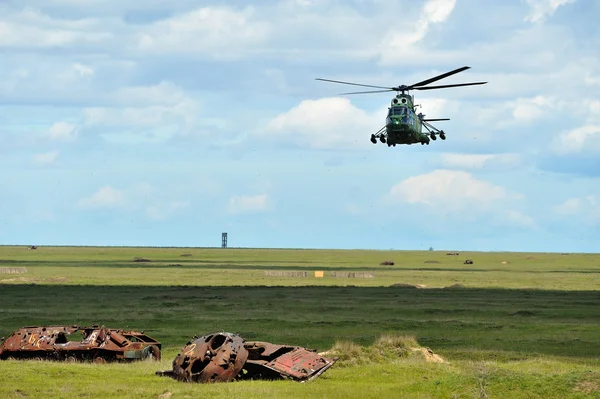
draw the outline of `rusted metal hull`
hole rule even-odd
[[[240,379],[255,379],[260,378],[273,379],[290,379],[298,381],[305,381],[313,379],[320,375],[335,363],[336,359],[327,359],[321,356],[315,351],[296,346],[282,345],[277,345],[266,342],[255,341],[251,342],[247,342],[245,346],[249,353],[249,357],[244,368],[246,373],[242,375]]]
[[[157,375],[170,377],[180,381],[205,383],[210,382],[222,382],[253,379],[289,379],[301,382],[307,381],[318,377],[335,363],[336,359],[328,359],[321,356],[315,351],[296,346],[280,345],[257,341],[247,342],[238,335],[224,332],[205,335],[188,342],[174,360],[172,370],[162,371],[156,371]]]
[[[115,361],[131,361],[147,359],[160,360],[161,356],[161,343],[141,332],[127,331],[120,329],[109,329],[104,326],[80,327],[76,326],[43,326],[25,327],[16,331],[0,345],[0,360],[11,359],[31,359],[69,361],[93,361],[99,363]]]
[[[244,347],[244,341],[239,336],[226,333],[217,333],[203,336],[187,343],[173,361],[173,370],[157,372],[157,375],[169,376],[179,381],[194,382],[207,382],[228,381],[234,378],[241,370],[248,356],[248,352]]]

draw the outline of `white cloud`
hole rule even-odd
[[[120,190],[115,189],[108,185],[106,185],[98,190],[90,197],[84,198],[78,201],[78,206],[82,208],[111,208],[123,206],[125,202],[124,192]]]
[[[79,208],[92,210],[95,209],[116,209],[144,215],[148,218],[155,221],[168,219],[180,212],[190,208],[191,204],[190,200],[173,200],[161,190],[157,190],[151,185],[145,182],[141,182],[122,189],[116,189],[109,185],[106,185],[102,187],[89,197],[80,199],[77,204]]]
[[[263,212],[267,210],[269,206],[269,198],[268,194],[259,194],[261,195],[247,196],[234,196],[229,199],[228,208],[229,212],[234,214],[241,213],[259,212]]]
[[[515,100],[513,111],[513,116],[517,122],[530,122],[556,112],[556,110],[562,109],[566,105],[564,101],[560,101],[555,97],[547,97],[539,95],[532,98],[519,98]]]
[[[397,29],[395,29],[395,36],[391,45],[400,49],[407,45],[414,45],[423,39],[427,33],[430,24],[444,22],[451,14],[455,6],[456,0],[427,0],[424,5],[421,14],[414,27],[414,33],[408,35],[402,34],[398,34]]]
[[[186,209],[190,208],[190,201],[175,201],[167,204],[163,206],[154,204],[146,206],[146,213],[150,219],[157,220],[166,220],[179,210]]]
[[[585,102],[589,112],[588,115],[587,119],[589,123],[596,123],[600,124],[600,100],[586,100]]]
[[[578,213],[598,207],[600,207],[600,198],[593,195],[588,195],[590,196],[570,198],[555,208],[556,212],[565,215],[570,215]]]
[[[573,154],[585,152],[597,153],[600,154],[600,125],[586,125],[560,134],[551,144],[551,148],[555,153],[560,155]]]
[[[486,181],[476,179],[469,173],[463,171],[443,170],[436,170],[429,173],[408,178],[393,186],[389,192],[389,199],[394,202],[402,202],[410,204],[422,204],[440,212],[474,211],[487,209],[496,202],[513,197],[503,187],[497,186]]]
[[[76,63],[73,65],[73,69],[78,72],[80,76],[92,76],[94,73],[94,69],[89,66],[81,64],[82,63]]]
[[[301,146],[316,149],[340,149],[361,148],[368,147],[370,134],[374,133],[385,124],[384,113],[380,112],[370,114],[352,105],[348,99],[335,97],[315,100],[305,100],[290,110],[277,116],[268,123],[264,130],[258,132],[255,134],[268,140],[278,140],[292,143]]]
[[[121,105],[121,107],[88,107],[83,110],[83,128],[88,129],[105,130],[101,135],[109,141],[125,143],[154,142],[163,142],[175,136],[186,136],[196,133],[198,126],[198,116],[201,111],[200,103],[170,82],[162,82],[156,85],[145,87],[129,87],[121,88],[111,97],[116,105]]]
[[[56,160],[58,156],[58,151],[54,151],[50,152],[44,153],[34,155],[34,162],[41,165],[46,165],[53,164]]]
[[[377,47],[382,64],[387,64],[396,62],[406,58],[410,58],[410,53],[420,51],[415,45],[422,41],[426,36],[431,24],[444,22],[451,14],[455,6],[456,0],[427,0],[423,6],[419,18],[415,19],[413,24],[407,23],[400,28],[395,26],[386,34]]]
[[[422,112],[426,117],[433,118],[443,118],[448,117],[449,113],[454,114],[461,111],[462,105],[460,101],[453,100],[449,100],[445,98],[423,98],[415,97],[415,106],[417,106],[417,113]]]
[[[570,198],[555,208],[555,211],[560,214],[568,215],[580,212],[581,210],[582,199],[578,198]]]
[[[600,196],[596,195],[589,195],[587,196],[570,198],[554,208],[556,214],[570,219],[574,217],[583,218],[588,223],[594,224],[600,222]]]
[[[445,21],[449,17],[453,10],[455,6],[456,0],[430,0],[425,3],[423,10],[423,18],[425,22],[430,23],[437,23]]]
[[[552,16],[557,9],[561,6],[574,2],[576,0],[526,0],[530,7],[530,13],[526,16],[525,20],[531,22],[536,23],[543,22],[547,16]]]
[[[518,211],[512,210],[507,210],[504,214],[507,220],[508,224],[510,224],[522,227],[531,228],[538,228],[538,227],[533,218]]]
[[[143,32],[137,34],[137,48],[141,53],[156,54],[171,54],[176,53],[187,54],[201,53],[218,58],[236,58],[244,54],[254,45],[259,44],[267,40],[269,33],[268,25],[254,19],[255,11],[253,7],[247,7],[240,11],[224,7],[203,7],[195,10],[153,23],[150,27],[144,28]]]
[[[97,44],[113,38],[113,33],[107,30],[107,22],[96,19],[87,19],[73,20],[53,18],[29,7],[22,10],[9,12],[3,21],[0,21],[0,47],[37,49],[52,48],[66,48],[71,46]]]
[[[382,199],[382,203],[391,208],[397,208],[403,219],[417,224],[419,228],[436,234],[447,234],[451,231],[456,231],[457,224],[467,225],[479,230],[499,228],[540,230],[533,217],[523,210],[525,197],[485,180],[476,178],[468,172],[451,170],[436,170],[432,172],[410,177],[393,186]],[[350,208],[347,212],[357,214],[356,209]],[[413,216],[420,220],[418,224]],[[387,215],[387,219],[395,216]]]
[[[160,83],[149,86],[137,86],[121,87],[111,96],[113,100],[117,105],[136,106],[159,105],[170,106],[176,105],[189,98],[185,91],[168,81],[161,81]]]
[[[512,168],[518,166],[521,162],[521,156],[518,154],[469,154],[447,153],[442,155],[441,164],[446,168],[469,169],[490,169],[494,170],[500,168]]]
[[[351,215],[361,215],[364,213],[364,209],[360,206],[354,203],[348,203],[344,205],[342,209],[347,213]]]
[[[48,135],[50,139],[56,140],[60,140],[69,141],[73,140],[77,137],[78,133],[78,128],[75,124],[67,122],[56,122],[49,128]]]

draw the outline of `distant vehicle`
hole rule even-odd
[[[129,361],[149,359],[154,360],[161,360],[161,343],[141,332],[132,331],[125,331],[121,329],[109,329],[104,326],[78,327],[80,326],[69,326],[25,327],[16,331],[0,345],[0,360],[13,359],[26,359],[72,361],[92,361],[96,363],[104,363],[114,361]]]
[[[447,121],[449,118],[435,119],[425,119],[422,113],[416,114],[416,108],[414,104],[414,97],[406,93],[411,90],[427,90],[454,87],[486,84],[488,82],[478,82],[443,85],[424,87],[424,86],[470,68],[465,66],[411,85],[401,85],[394,87],[375,86],[318,78],[316,80],[359,86],[385,89],[381,90],[358,92],[343,93],[339,95],[377,93],[392,91],[397,91],[396,97],[392,100],[389,108],[385,126],[371,136],[371,143],[376,144],[378,139],[389,146],[396,146],[396,144],[405,144],[409,145],[419,143],[429,145],[430,140],[436,140],[438,134],[443,141],[446,137],[444,130],[439,130],[429,123],[435,121]],[[423,127],[427,130],[426,134],[421,131]]]

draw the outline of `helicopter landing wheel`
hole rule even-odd
[[[441,130],[440,134],[439,134],[441,139],[444,140],[446,139],[445,133],[442,131]]]
[[[376,144],[377,142],[374,134],[372,134],[370,140],[373,144]]]
[[[432,133],[431,135],[431,139],[434,140],[438,139],[437,138],[437,135],[436,137],[435,133]]]
[[[380,138],[381,143],[386,143],[386,139],[382,136]]]

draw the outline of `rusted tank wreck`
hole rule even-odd
[[[131,330],[127,331],[120,329],[109,329],[104,326],[93,325],[89,327],[75,326],[45,326],[25,327],[16,331],[0,345],[0,359],[30,359],[68,361],[92,361],[96,363],[101,363],[119,361],[131,361],[147,359],[160,360],[161,356],[161,343],[143,333]]]
[[[257,341],[246,342],[243,338],[235,334],[223,332],[204,335],[200,337],[195,337],[184,346],[180,354],[176,356],[173,362],[172,370],[160,371],[155,372],[160,376],[167,376],[180,381],[205,383],[257,379],[273,380],[278,379],[289,379],[301,382],[312,380],[320,375],[332,366],[337,359],[328,359],[321,356],[315,351],[296,346],[280,345]]]

